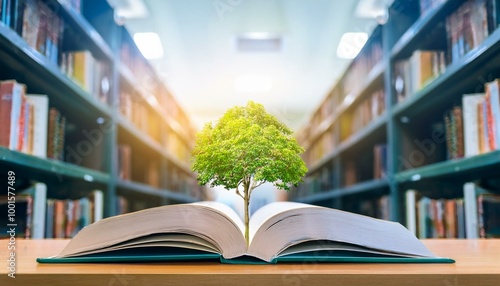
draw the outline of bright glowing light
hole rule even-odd
[[[347,59],[352,59],[356,57],[363,47],[368,39],[367,33],[361,32],[349,32],[344,34],[341,38],[339,45],[337,49],[337,57]]]
[[[235,79],[234,83],[234,87],[236,91],[249,93],[264,92],[271,90],[273,86],[273,80],[270,76],[258,75],[241,75]]]
[[[146,59],[157,59],[162,58],[163,54],[163,50],[160,38],[159,38],[158,34],[151,32],[147,32],[143,33],[134,33],[134,40],[139,49]]]

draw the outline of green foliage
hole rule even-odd
[[[193,157],[192,170],[198,172],[198,180],[201,185],[208,184],[213,187],[222,186],[228,189],[237,189],[241,186],[245,192],[250,192],[255,188],[265,182],[272,182],[276,187],[287,190],[293,185],[297,185],[308,170],[300,156],[304,150],[298,144],[291,130],[272,115],[267,113],[262,105],[251,101],[244,107],[239,106],[231,108],[214,124],[206,124],[202,130],[198,133],[196,143],[192,153]]]

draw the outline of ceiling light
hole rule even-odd
[[[356,57],[368,39],[367,33],[361,32],[349,32],[342,35],[339,45],[337,49],[337,57],[347,59],[352,59]]]
[[[236,91],[249,93],[264,92],[271,90],[273,86],[273,80],[270,76],[258,75],[241,75],[235,79],[234,83],[234,87]]]
[[[237,50],[243,52],[273,52],[281,50],[282,42],[281,36],[275,33],[263,32],[253,32],[240,35],[237,38]]]
[[[157,59],[162,58],[163,54],[163,50],[160,38],[159,38],[158,34],[151,32],[144,33],[134,33],[134,40],[139,49],[146,59]]]
[[[149,16],[149,12],[143,0],[108,0],[108,3],[113,7],[116,14],[118,17],[126,19],[134,19],[145,18]]]

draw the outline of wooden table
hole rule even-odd
[[[0,241],[0,285],[69,285],[73,286],[84,285],[130,286],[135,285],[254,285],[288,285],[292,286],[315,285],[420,285],[462,286],[469,285],[500,285],[500,239],[490,240],[424,240],[425,244],[439,256],[450,257],[456,260],[455,264],[291,264],[265,265],[228,265],[216,263],[159,263],[125,264],[38,264],[34,259],[56,254],[67,244],[68,240],[17,240],[17,270],[15,279],[8,277],[6,264],[9,253],[6,240]]]

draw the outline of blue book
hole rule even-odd
[[[433,253],[409,231],[400,224],[329,208],[290,202],[278,202],[269,204],[256,211],[250,220],[249,246],[244,237],[244,225],[239,216],[228,206],[215,202],[201,202],[199,203],[172,205],[147,209],[132,213],[103,219],[81,230],[60,253],[50,257],[36,259],[41,263],[76,263],[125,262],[180,261],[217,261],[230,264],[268,264],[305,261],[323,263],[338,262],[383,263],[453,263],[453,259],[440,257]]]

